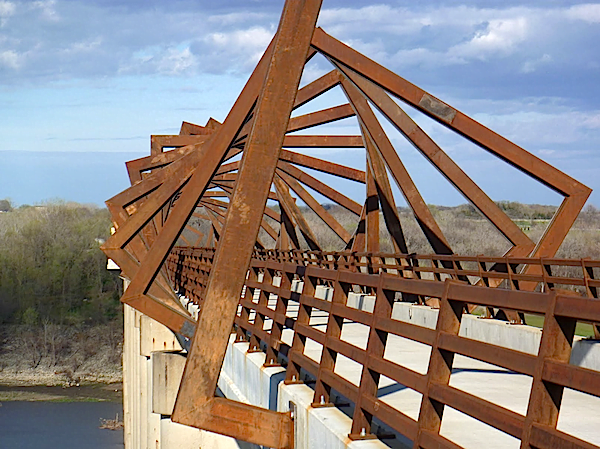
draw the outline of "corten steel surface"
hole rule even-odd
[[[425,398],[420,421],[413,424],[376,402],[378,375],[396,370],[380,358],[385,346],[384,332],[404,332],[388,319],[394,298],[440,305],[443,339],[429,332],[426,342],[439,352],[449,340],[461,347],[451,335],[460,319],[457,304],[470,311],[478,304],[486,306],[488,315],[499,314],[520,323],[524,312],[531,312],[527,298],[551,298],[556,287],[573,289],[588,298],[576,319],[597,324],[597,266],[594,260],[561,261],[552,259],[590,194],[589,188],[315,27],[320,0],[287,0],[277,33],[223,123],[211,118],[204,126],[183,121],[179,135],[152,135],[150,156],[127,162],[131,187],[106,201],[117,231],[102,247],[131,281],[122,301],[193,341],[173,418],[180,422],[267,446],[291,447],[293,443],[291,416],[213,397],[231,328],[235,324],[239,338],[249,338],[254,347],[267,342],[267,361],[289,357],[288,380],[300,380],[300,368],[316,376],[317,399],[327,402],[332,385],[357,404],[351,437],[360,438],[364,427],[368,436],[375,406],[382,421],[400,420],[424,448],[438,443],[439,404],[456,399],[467,407],[475,406],[444,385],[447,369],[433,358],[428,381],[400,371]],[[539,242],[532,241],[404,111],[395,99],[412,107],[565,197]],[[511,245],[505,258],[457,257],[374,111],[378,112],[455,187]],[[366,353],[352,352],[364,366],[361,386],[356,388],[338,382],[333,372],[343,322],[342,317],[371,325],[370,345]],[[532,396],[545,411],[539,417],[533,412],[509,432],[523,434],[524,441],[553,442],[563,437],[544,428],[552,423],[550,406],[539,386],[539,372]],[[393,194],[392,180],[404,197],[434,254],[427,256],[411,256]],[[364,170],[301,153],[302,149],[364,148]],[[351,290],[378,294],[374,316],[348,310],[344,300]],[[299,88],[304,65],[318,53],[331,63],[332,71]],[[291,117],[292,113],[333,88],[343,93],[348,101]],[[337,242],[340,253],[323,252],[321,238],[299,201],[310,208]],[[327,184],[327,175],[364,186],[365,195],[360,203]],[[303,338],[334,345],[319,364],[302,356]],[[355,221],[351,227],[342,225],[312,192],[322,195],[351,214]],[[321,335],[310,329],[310,309],[322,307],[329,312],[327,331]],[[357,130],[351,135],[323,135],[321,129],[340,120],[354,121]],[[181,304],[177,295],[183,293],[202,306],[198,324]],[[317,283],[335,287],[332,304],[313,298]],[[379,255],[382,227],[389,231],[395,254]],[[451,299],[448,294],[464,285],[478,286],[468,291],[483,294]],[[540,365],[542,372],[556,380],[565,367]],[[296,330],[291,349],[280,341],[285,328]],[[295,322],[285,317],[290,300],[300,306]],[[479,406],[482,421],[505,413]],[[290,292],[293,279],[305,280],[302,294]],[[258,304],[241,295],[244,291],[261,291]],[[267,285],[276,273],[283,274],[280,288]],[[267,306],[272,293],[279,297],[273,314]],[[385,330],[372,326],[373,319],[380,316]],[[535,310],[554,318],[553,310]],[[263,328],[270,319],[274,324],[269,332]],[[415,331],[419,341],[428,332]],[[453,281],[442,289],[445,277]],[[192,249],[173,248],[182,244]]]

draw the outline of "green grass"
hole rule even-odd
[[[587,338],[594,336],[593,328],[591,324],[578,322],[576,326],[575,334],[582,337]],[[526,324],[535,327],[542,328],[544,321],[544,317],[539,315],[534,315],[526,314],[525,317]]]

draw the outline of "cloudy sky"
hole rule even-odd
[[[127,186],[124,161],[149,154],[149,134],[177,133],[182,120],[203,124],[211,116],[222,121],[276,29],[284,0],[163,1],[151,0],[72,0],[34,1],[0,0],[0,198],[9,197],[17,204],[36,203],[53,197],[99,204]],[[377,2],[324,0],[319,23],[326,31],[554,165],[600,192],[600,153],[600,4],[565,1],[469,1],[419,2],[397,1]],[[435,139],[494,199],[557,204],[561,198],[434,123],[414,117]],[[392,139],[428,203],[458,204],[464,201],[397,135]],[[364,165],[362,152],[345,150],[325,153],[331,159]],[[315,60],[307,70],[306,80],[328,70],[325,60]],[[591,201],[600,207],[600,194],[593,194]],[[343,99],[332,94],[330,101],[339,104]],[[339,123],[338,130],[350,129],[351,124]]]

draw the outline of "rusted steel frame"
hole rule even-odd
[[[257,408],[213,397],[245,279],[286,131],[321,4],[321,0],[307,0],[303,2],[286,1],[264,85],[257,104],[252,131],[247,141],[238,178],[228,211],[228,219],[221,237],[206,292],[203,311],[199,318],[172,417],[173,421],[221,433],[250,442],[276,448],[293,447],[293,425],[290,415]],[[232,425],[230,415],[235,417]]]
[[[280,273],[281,276],[280,285],[276,293],[277,297],[275,310],[272,314],[272,326],[269,338],[267,342],[267,349],[265,362],[265,366],[280,366],[277,358],[281,350],[282,343],[281,338],[285,327],[293,328],[293,325],[287,326],[286,314],[291,294],[291,288],[293,276],[282,270]]]
[[[581,262],[582,270],[582,274],[584,279],[586,291],[586,296],[591,297],[598,298],[598,288],[590,284],[594,281],[594,276],[593,267],[587,265],[585,259],[582,259]],[[594,338],[596,339],[600,339],[600,324],[593,324]]]
[[[163,153],[163,148],[178,148],[205,142],[210,137],[207,135],[151,135],[151,154],[153,155]]]
[[[181,177],[171,177],[158,188],[144,203],[137,211],[134,215],[130,216],[108,240],[103,247],[106,248],[122,248],[139,232],[145,227],[156,214],[160,212],[163,208],[180,189],[185,186],[195,169],[190,167],[190,171],[186,170],[185,175]]]
[[[273,277],[273,272],[267,269],[261,270],[251,268],[249,271],[249,280],[258,283],[259,270],[263,275],[262,283],[259,284],[261,288],[250,288],[250,292],[253,309],[255,313],[254,322],[251,328],[253,331],[250,338],[249,352],[260,352],[260,339],[266,339],[266,335],[263,334],[265,322],[265,314],[260,311],[261,307],[265,313],[268,308],[270,294],[264,287],[267,285],[272,287]],[[258,290],[258,304],[254,304],[254,297]],[[247,288],[250,286],[247,283]],[[262,334],[259,338],[259,333]]]
[[[215,176],[231,172],[236,171],[238,170],[240,165],[240,161],[234,161],[234,162],[223,164],[219,167],[215,173]]]
[[[556,191],[564,195],[572,195],[587,189],[582,184],[513,143],[448,105],[416,86],[327,34],[319,27],[314,33],[312,45],[320,52],[342,65],[346,66],[372,81],[403,101],[409,104],[436,121],[467,138],[483,148],[491,152]]]
[[[132,239],[128,243],[125,248],[129,256],[120,254],[119,251],[111,251],[111,257],[120,267],[124,275],[130,279],[134,277],[137,272],[139,264],[147,252],[147,246],[150,236],[138,234]],[[186,314],[188,313],[178,300],[173,292],[166,273],[163,270],[158,277],[156,284],[152,286],[151,293],[155,298],[159,298],[171,307],[182,310]],[[123,206],[109,200],[106,204],[116,228],[119,229],[125,222],[128,216]],[[152,224],[150,224],[142,230],[147,234]],[[130,264],[130,257],[135,262]]]
[[[431,390],[435,384],[447,386],[449,382],[455,353],[440,348],[439,342],[442,332],[457,336],[459,331],[464,303],[450,300],[449,293],[454,281],[446,280],[443,294],[440,298],[440,305],[435,334],[435,338],[432,345],[427,374],[427,389],[424,391],[419,414],[417,436],[413,443],[413,448],[419,448],[422,431],[427,431],[439,434],[444,407],[444,403],[432,397]]]
[[[170,309],[147,294],[150,288],[170,250],[191,214],[195,208],[200,194],[194,195],[193,190],[199,189],[192,185],[190,189],[186,190],[187,195],[180,199],[178,211],[165,227],[144,259],[140,267],[123,296],[121,300],[165,325],[175,332],[191,337],[194,331],[194,322],[189,318],[182,319],[181,315],[174,315]],[[228,116],[230,127],[224,126],[219,133],[213,134],[209,143],[202,146],[202,150],[210,150],[204,162],[208,163],[212,157],[216,168],[219,161],[219,152],[214,150],[220,147],[223,155],[227,150],[227,145],[235,135],[238,126],[234,122],[241,123],[253,105],[261,80],[261,76],[266,69],[265,64],[259,64]],[[122,227],[122,239],[126,240],[137,233],[144,223],[153,216],[164,204],[163,197],[169,198],[177,189],[169,183],[178,184],[178,178],[169,178],[159,189],[144,205],[132,219],[137,219],[141,226],[133,220],[133,226],[128,222],[125,226],[130,225],[130,229],[126,230]],[[207,186],[209,174],[206,166],[202,174],[206,177],[195,182]],[[200,152],[191,152],[188,158],[184,157],[180,160],[188,161]],[[189,215],[181,210],[187,208]],[[110,238],[105,245],[110,246]],[[271,54],[269,48],[265,55]],[[111,237],[117,236],[118,232]]]
[[[253,107],[265,72],[267,68],[267,61],[271,51],[269,47],[244,88],[220,129],[212,135],[210,140],[202,146],[202,168],[194,170],[178,203],[178,209],[163,229],[142,263],[142,268],[131,282],[129,287],[124,296],[124,300],[137,297],[143,298],[148,287],[152,282],[173,245],[196,207],[197,202],[208,185],[210,179],[218,167],[230,144],[250,111]],[[178,178],[171,178],[161,186],[154,196],[147,201],[144,206],[150,212],[146,215],[152,215],[152,211],[156,210],[156,203],[161,203],[159,194],[163,191],[171,192],[170,182],[177,183]],[[193,152],[189,155],[196,155],[200,152]],[[143,216],[137,221],[143,221]]]
[[[360,183],[366,183],[365,172],[360,170],[359,170],[306,155],[290,151],[285,149],[281,151],[280,158],[283,161],[289,162],[293,164],[298,165],[325,173],[332,174],[336,176]]]
[[[542,374],[542,378],[545,382],[559,385],[588,394],[600,397],[600,377],[597,371],[590,369],[583,368],[567,363],[562,363],[551,360],[545,360]]]
[[[357,215],[360,215],[362,207],[357,203],[344,195],[340,193],[303,171],[299,169],[290,163],[280,160],[277,165],[278,169],[288,174],[297,180],[343,207]]]
[[[286,148],[362,148],[363,146],[362,138],[359,136],[316,135],[315,135],[286,135],[282,146]]]
[[[354,112],[349,104],[345,104],[291,118],[288,127],[287,132],[293,132],[316,126],[333,122],[354,116]]]
[[[335,218],[320,204],[293,178],[280,170],[277,170],[277,174],[298,196],[309,207],[322,219],[329,228],[333,231],[346,243],[350,240],[351,236]]]
[[[323,347],[317,376],[313,401],[313,407],[317,407],[331,405],[331,380],[327,378],[327,373],[332,373],[334,369],[337,356],[337,352],[332,350],[330,343],[335,340],[339,340],[341,335],[343,323],[343,317],[337,316],[330,310],[327,320],[325,339],[322,344]],[[338,272],[335,278],[333,293],[331,304],[346,304],[350,288],[350,284],[338,281],[340,273]]]
[[[233,173],[229,173],[215,174],[211,180],[211,182],[216,184],[217,185],[220,183],[231,182],[235,182],[237,179],[237,173]]]
[[[345,249],[349,249],[353,252],[360,251],[364,251],[366,244],[366,217],[367,205],[365,200],[365,204],[363,206],[356,229],[350,242],[347,244]]]
[[[426,204],[396,152],[372,110],[367,101],[351,83],[344,79],[342,83],[342,87],[354,109],[363,128],[368,134],[393,176],[400,190],[404,195],[428,241],[436,253],[453,254],[450,246]]]
[[[212,117],[211,116],[208,120],[206,125],[204,126],[208,129],[217,130],[223,124]]]
[[[389,96],[385,91],[347,67],[338,66],[339,70],[358,88],[416,149],[432,163],[438,170],[458,191],[514,245],[518,248],[518,255],[528,255],[535,245],[523,232],[471,179]]]
[[[198,125],[183,121],[180,130],[180,135],[207,135],[211,134],[215,131],[212,127],[210,128],[203,126]]]
[[[224,202],[215,200],[208,199],[204,199],[200,202],[204,205],[210,205],[218,207],[227,210],[229,203]],[[261,222],[261,227],[266,231],[269,236],[275,240],[277,239],[277,232],[263,219]],[[227,213],[223,212],[218,214],[225,218]],[[228,194],[227,197],[231,197]]]
[[[535,258],[541,258],[539,257],[549,258],[553,257],[563,241],[586,202],[592,190],[582,185],[582,191],[564,199],[532,253],[531,256]],[[539,270],[537,274],[541,274],[541,267],[535,268],[528,266],[524,268],[523,273],[528,273],[532,270]],[[529,288],[529,286],[524,286],[521,288]]]
[[[366,167],[366,197],[365,201],[366,215],[365,219],[366,227],[366,252],[378,252],[380,248],[379,245],[379,201],[378,194],[372,170],[368,162],[368,158],[367,156]]]
[[[530,443],[534,447],[542,449],[569,448],[567,449],[597,449],[598,446],[594,445],[565,433],[545,426],[534,423],[531,430]]]
[[[408,253],[408,250],[400,222],[398,213],[384,163],[367,131],[361,127],[361,130],[367,151],[367,165],[372,173],[374,178],[377,193],[387,228],[392,238],[393,245],[396,252]]]
[[[294,223],[293,223],[291,218],[286,211],[282,207],[280,217],[280,228],[278,242],[278,249],[286,251],[291,248],[296,250],[300,248],[300,244]]]
[[[211,184],[211,188],[217,188],[223,191],[229,197],[233,192],[234,188],[234,184],[237,179],[237,173],[229,173],[226,175],[221,175],[213,177]],[[270,191],[268,199],[271,200],[277,201],[276,192]],[[202,197],[213,196],[217,196],[217,193],[209,191],[205,191]]]
[[[442,332],[438,338],[438,346],[442,349],[487,363],[495,365],[520,373],[533,376],[536,364],[536,356],[518,351],[487,343]]]
[[[134,184],[130,187],[106,201],[107,206],[111,205],[124,209],[136,202],[155,192],[165,181],[176,177],[184,180],[189,177],[199,159],[180,156],[173,164],[160,170],[155,171],[146,178]],[[143,206],[139,203],[136,207],[136,212]],[[122,215],[125,219],[129,219],[129,215]]]
[[[278,197],[281,208],[299,229],[311,250],[321,250],[316,237],[310,228],[306,220],[290,195],[286,185],[278,175],[275,175],[273,181]]]
[[[366,356],[362,371],[359,388],[359,393],[355,404],[351,432],[349,436],[352,439],[362,439],[371,436],[372,430],[371,426],[373,415],[365,410],[364,403],[366,398],[376,399],[380,377],[380,373],[372,369],[370,361],[372,357],[377,360],[383,360],[388,334],[384,332],[378,332],[376,325],[376,321],[383,319],[391,319],[395,293],[383,290],[380,285],[377,290],[374,308],[369,325],[370,328],[366,351]]]
[[[199,148],[202,144],[192,145],[183,147],[170,151],[133,160],[126,162],[126,166],[130,180],[132,185],[142,180],[142,174],[151,176],[152,174],[144,173],[151,171],[164,168],[191,152],[195,149]],[[164,180],[165,175],[160,175]]]
[[[209,230],[209,233],[207,239],[207,246],[214,246],[216,243],[214,229],[212,225]]]
[[[147,248],[143,239],[139,235],[132,239],[125,248],[129,256],[120,255],[117,251],[112,251],[111,254],[113,259],[121,269],[124,276],[130,279],[137,273],[139,262],[147,252]],[[162,296],[172,306],[176,308],[182,308],[174,294],[170,286],[166,275],[163,273],[157,280],[157,288],[163,289],[160,295],[156,289],[153,292],[155,296]],[[107,203],[107,207],[110,211],[112,220],[116,228],[122,225],[125,220],[122,215],[126,215],[123,209],[111,204]],[[129,258],[130,256],[133,263],[129,263]],[[120,265],[117,259],[122,263]]]
[[[436,433],[430,432],[431,431],[422,430],[420,441],[420,447],[424,449],[464,449],[463,447],[458,445]]]
[[[280,221],[280,215],[275,211],[271,208],[267,206],[265,209],[264,215],[269,217],[276,221]],[[218,206],[226,208],[230,205],[228,204],[230,203],[217,200],[205,198],[203,197],[202,201],[206,201],[210,204],[218,205]],[[232,193],[229,188],[225,188],[224,190],[226,197],[230,198]],[[269,199],[278,200],[275,192],[269,192]]]
[[[521,447],[525,449],[532,447],[531,436],[533,422],[552,428],[556,428],[564,389],[563,385],[545,381],[543,375],[546,360],[569,364],[577,319],[556,315],[558,293],[554,291],[551,295],[545,315],[541,341],[537,359],[537,365],[534,373],[524,429],[521,438]]]
[[[152,297],[174,309],[178,309],[182,314],[184,316],[189,316],[188,312],[182,307],[173,293],[169,283],[166,279],[159,279],[158,282],[151,286],[149,293]],[[133,254],[127,250],[123,251],[111,250],[104,250],[105,254],[119,266],[125,276],[129,278],[135,276],[139,268],[139,262]]]
[[[192,245],[191,242],[188,241],[183,234],[182,234],[178,237],[182,239],[185,244],[189,247],[193,246]]]
[[[317,79],[298,90],[293,108],[296,109],[338,85],[340,81],[340,77],[338,71],[333,70]]]
[[[429,395],[439,403],[444,404],[512,436],[516,438],[519,438],[523,430],[525,418],[520,414],[482,399],[478,397],[450,386],[433,383],[429,390]]]

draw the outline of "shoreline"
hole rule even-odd
[[[122,382],[110,383],[84,383],[77,386],[36,385],[7,385],[0,382],[0,407],[3,402],[25,401],[26,402],[113,402],[122,403]]]

